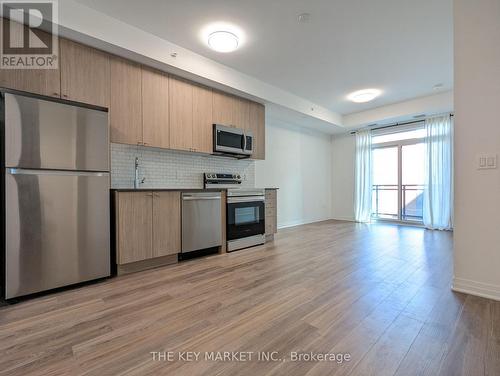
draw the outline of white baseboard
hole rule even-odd
[[[343,221],[356,222],[354,218],[350,217],[337,217],[339,216],[335,217],[329,218],[333,220]]]
[[[300,221],[296,221],[283,224],[278,224],[278,229],[282,229],[286,228],[299,226],[309,224],[326,221],[332,219],[330,218],[323,218],[325,219],[306,220]]]
[[[465,293],[482,297],[495,300],[500,301],[500,286],[470,280],[461,278],[454,277],[452,284],[452,290],[458,292]]]
[[[299,221],[291,222],[283,224],[278,224],[278,229],[281,229],[303,225],[315,223],[322,222],[330,220],[347,221],[352,222],[356,222],[353,218],[345,217],[337,217],[333,218],[328,218],[311,220]]]

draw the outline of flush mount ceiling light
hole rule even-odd
[[[358,103],[365,103],[373,100],[377,97],[382,93],[381,90],[375,89],[364,89],[352,93],[347,96],[347,99],[353,102]]]
[[[302,13],[297,16],[297,21],[300,23],[308,23],[310,19],[310,14],[308,13]]]
[[[243,45],[244,41],[244,33],[240,28],[234,25],[222,22],[218,22],[205,26],[201,32],[200,37],[212,50],[223,53],[226,53],[234,51]]]
[[[208,44],[210,48],[218,52],[226,53],[234,51],[238,48],[239,42],[239,38],[234,34],[230,32],[226,31],[215,31],[208,36]]]

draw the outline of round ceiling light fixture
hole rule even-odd
[[[348,95],[347,98],[349,100],[356,103],[365,103],[373,100],[379,96],[381,95],[382,91],[378,89],[365,89],[357,91],[356,91]]]
[[[207,44],[212,50],[223,53],[227,53],[232,52],[239,48],[245,44],[245,34],[241,28],[233,24],[221,21],[209,24],[202,28],[199,35],[201,41]]]
[[[227,31],[216,31],[209,34],[207,42],[210,48],[218,52],[224,53],[233,52],[238,48],[239,44],[239,40],[238,36],[231,32]]]

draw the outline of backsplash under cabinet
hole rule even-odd
[[[139,187],[148,189],[161,188],[186,188],[199,189],[203,188],[203,172],[238,173],[243,176],[242,187],[252,188],[255,184],[255,161],[249,160],[239,160],[226,157],[213,156],[186,152],[112,143],[111,148],[111,187],[115,189],[134,187],[135,158],[139,158],[139,180],[145,178],[144,183]]]

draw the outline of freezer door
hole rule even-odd
[[[107,112],[7,93],[4,95],[5,121],[5,166],[33,169],[51,169],[101,171],[109,171],[108,120]]]
[[[109,197],[109,173],[71,173],[62,171],[6,169],[6,221],[5,290],[7,299],[94,279],[110,275],[110,220]]]

